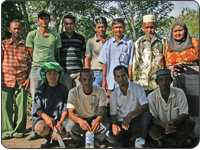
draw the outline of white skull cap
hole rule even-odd
[[[155,22],[156,21],[155,16],[154,14],[150,14],[143,16],[143,24],[145,22],[146,23],[151,22]]]

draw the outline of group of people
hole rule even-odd
[[[9,32],[13,35],[10,39],[2,41],[2,141],[11,138],[23,138],[26,127],[26,115],[27,91],[30,85],[31,96],[33,101],[31,114],[33,119],[32,130],[31,134],[26,138],[31,141],[41,135],[44,139],[41,147],[46,148],[50,146],[51,141],[56,144],[58,139],[54,127],[60,132],[62,137],[70,136],[74,141],[68,147],[78,147],[86,131],[92,131],[95,135],[95,145],[102,148],[105,147],[104,139],[111,143],[118,143],[121,148],[128,147],[130,139],[135,137],[135,148],[144,148],[146,145],[147,137],[150,136],[153,140],[157,141],[158,147],[162,147],[165,136],[172,138],[171,143],[171,147],[181,147],[185,141],[189,136],[198,141],[199,137],[199,85],[196,80],[199,80],[198,72],[199,60],[199,40],[190,37],[187,27],[183,21],[177,21],[172,24],[171,31],[171,36],[169,41],[158,36],[155,32],[157,27],[155,15],[151,14],[143,16],[143,22],[142,29],[146,34],[134,42],[123,35],[126,27],[122,18],[113,19],[111,28],[114,33],[114,37],[110,37],[106,34],[107,22],[104,17],[100,17],[94,20],[94,29],[97,33],[85,43],[85,38],[80,34],[75,32],[76,21],[74,16],[68,15],[64,16],[62,24],[66,31],[60,34],[48,28],[51,21],[50,15],[47,11],[43,10],[38,13],[37,22],[41,25],[39,29],[29,32],[26,39],[26,42],[21,39],[23,28],[21,22],[17,20],[13,20],[10,24]],[[15,100],[14,122],[13,119],[13,97]]]

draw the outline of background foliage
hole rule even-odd
[[[192,37],[199,38],[199,12],[198,8],[196,9],[184,8],[180,15],[176,19],[168,14],[173,10],[174,6],[171,1],[4,1],[2,4],[2,39],[8,39],[12,35],[8,32],[9,24],[12,20],[17,19],[22,21],[24,29],[23,39],[26,39],[26,35],[31,31],[38,28],[37,17],[38,12],[44,9],[50,12],[51,18],[50,28],[60,33],[64,31],[62,24],[62,20],[64,15],[69,14],[73,15],[77,18],[76,21],[76,31],[84,36],[86,40],[94,36],[95,32],[93,29],[93,20],[98,17],[102,16],[106,17],[109,25],[107,32],[110,36],[114,36],[110,28],[113,19],[117,17],[123,18],[126,24],[125,36],[131,39],[136,40],[145,33],[141,30],[142,20],[142,16],[146,14],[154,14],[156,15],[158,27],[157,32],[161,36],[169,38],[171,24],[175,21],[179,19],[183,20],[186,24]]]

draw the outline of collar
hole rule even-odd
[[[97,39],[97,33],[96,35],[95,33],[94,38],[96,42],[100,42],[101,41],[98,37]],[[104,42],[104,43],[110,38],[109,35],[106,34],[106,38]]]
[[[133,93],[133,86],[131,86],[131,82],[129,82],[129,85],[127,90],[127,94],[128,94],[128,90],[129,91]],[[122,94],[123,96],[123,94],[120,89],[120,87],[118,87],[118,92],[117,90],[118,96],[119,98]]]
[[[118,44],[122,43],[127,44],[127,39],[124,35],[123,37]],[[112,39],[112,41],[113,43],[117,42],[114,36]]]
[[[25,43],[22,39],[21,37],[21,39],[17,45],[21,44],[25,45]],[[10,45],[15,42],[13,40],[11,37],[9,40],[9,43]]]
[[[174,97],[175,97],[175,92],[171,86],[170,88],[170,92],[168,100],[169,99],[170,99]],[[162,94],[161,96],[160,88],[158,86],[157,92],[157,96],[160,100],[160,98],[163,99]]]

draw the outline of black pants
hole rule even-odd
[[[129,125],[129,129],[128,130],[124,130],[122,127],[122,121],[118,121],[117,124],[121,129],[121,131],[117,136],[113,135],[112,129],[112,125],[109,130],[110,130],[109,134],[106,137],[107,140],[111,143],[125,144],[129,141],[132,136],[133,135],[137,135],[139,137],[146,139],[146,138],[148,134],[151,121],[152,117],[151,113],[149,112],[143,112],[143,113],[132,119]]]
[[[176,126],[177,132],[170,134],[168,135],[174,139],[178,147],[181,147],[183,143],[193,130],[195,125],[194,121],[191,120],[191,119],[187,119],[180,124]],[[165,134],[165,129],[159,126],[152,124],[154,125],[151,125],[149,132],[149,134],[153,139],[158,141],[164,138],[167,134]]]

